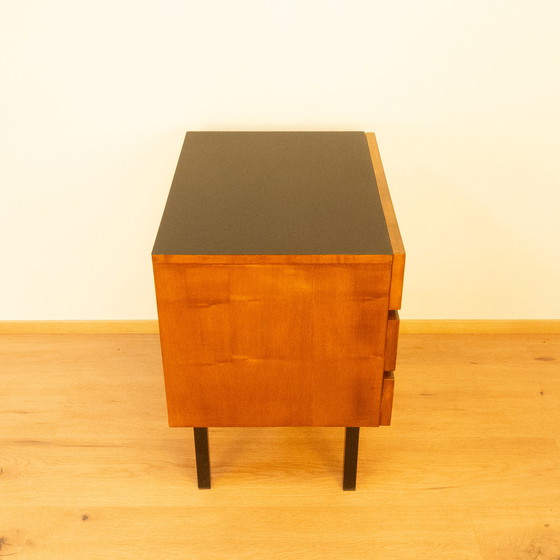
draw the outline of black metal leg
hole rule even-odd
[[[347,427],[345,435],[344,469],[343,476],[343,490],[356,490],[357,461],[358,461],[359,433],[360,427]]]
[[[197,471],[198,487],[200,489],[211,489],[210,466],[208,438],[208,428],[204,427],[193,427],[194,433],[195,450]]]

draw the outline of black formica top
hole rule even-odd
[[[384,255],[392,252],[365,134],[361,132],[187,132],[153,250],[154,255],[176,255],[307,254],[312,255],[331,254]]]

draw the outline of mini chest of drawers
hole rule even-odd
[[[169,422],[171,426],[195,427],[199,487],[210,486],[207,427],[230,426],[346,426],[344,489],[354,489],[359,426],[389,425],[391,416],[398,330],[405,256],[374,135],[360,132],[189,132],[186,136],[152,254]]]

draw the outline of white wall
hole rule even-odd
[[[0,236],[2,263],[0,278],[0,319],[155,319],[150,252],[185,130],[371,130],[376,131],[408,255],[402,318],[560,318],[560,193],[560,63],[560,3],[556,0],[414,1],[238,0],[234,1],[50,0],[0,1]]]

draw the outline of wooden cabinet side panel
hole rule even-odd
[[[370,265],[203,265],[154,263],[154,269],[166,390],[170,425],[178,426],[374,426],[379,424],[391,267],[389,263]]]

